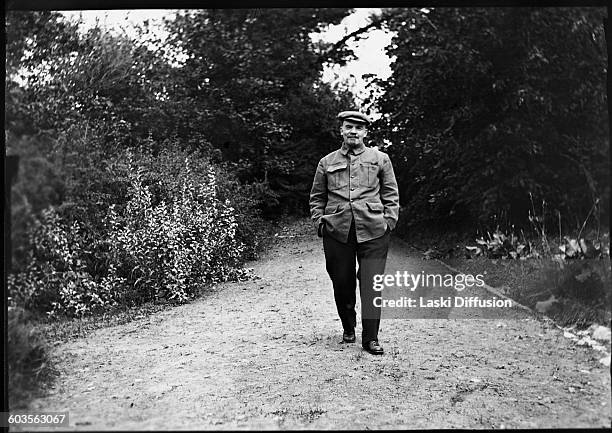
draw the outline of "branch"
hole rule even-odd
[[[563,157],[567,159],[576,164],[583,174],[586,180],[587,184],[594,199],[598,197],[599,195],[595,185],[595,182],[585,165],[581,161],[577,160],[573,157],[565,153],[559,153],[559,156]],[[578,145],[577,139],[564,135],[564,137],[573,139]]]
[[[454,115],[452,115],[451,120],[449,126],[442,132],[445,134],[449,132],[453,127],[455,125],[456,119]]]
[[[385,19],[381,18],[371,22],[371,23],[365,26],[360,28],[345,36],[337,42],[328,50],[320,56],[320,61],[324,61],[330,58],[332,54],[339,50],[347,41],[359,35],[368,31],[373,28],[380,28],[384,20]]]
[[[425,18],[425,19],[432,27],[436,32],[438,29],[429,19],[426,14],[421,15]]]

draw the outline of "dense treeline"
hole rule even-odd
[[[376,138],[382,145],[384,138],[392,143],[387,147],[396,168],[405,220],[409,224],[439,225],[455,223],[474,228],[479,223],[485,226],[527,226],[534,211],[556,230],[560,216],[564,231],[579,228],[592,209],[591,222],[607,225],[609,218],[610,183],[609,131],[606,95],[607,58],[603,21],[606,11],[602,8],[436,8],[428,9],[388,9],[382,20],[395,35],[387,53],[395,58],[391,80],[377,83],[383,91],[382,97],[373,102],[383,115],[377,126]]]
[[[196,293],[202,284],[242,276],[238,265],[257,253],[264,216],[303,211],[317,157],[337,145],[333,114],[352,103],[350,94],[339,94],[319,79],[324,61],[343,61],[352,54],[344,48],[311,41],[310,34],[347,16],[348,9],[277,9],[265,10],[188,11],[167,22],[168,39],[159,41],[145,24],[136,38],[94,27],[85,33],[55,12],[8,12],[7,17],[7,79],[5,87],[7,153],[21,156],[19,178],[13,189],[13,220],[14,272],[10,279],[11,303],[56,314],[83,315],[118,304],[135,304],[159,298],[183,301]]]

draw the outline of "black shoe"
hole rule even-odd
[[[354,343],[356,340],[355,332],[353,331],[344,331],[343,336],[343,342],[348,343]]]
[[[383,348],[382,348],[376,340],[371,340],[373,341],[370,341],[364,345],[363,346],[364,350],[374,355],[382,355],[384,352]]]

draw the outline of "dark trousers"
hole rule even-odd
[[[378,333],[382,308],[374,306],[373,299],[382,293],[373,290],[373,278],[375,274],[383,274],[385,267],[389,243],[390,234],[389,230],[381,237],[361,243],[357,243],[354,220],[351,225],[347,244],[340,242],[325,233],[323,235],[323,242],[327,271],[332,281],[335,301],[338,313],[345,331],[355,330],[356,322],[356,280],[359,280],[361,306],[362,310],[362,345],[373,340],[378,341]],[[356,274],[355,270],[355,258],[359,266]]]

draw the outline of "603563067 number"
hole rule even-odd
[[[65,427],[69,426],[69,416],[68,412],[50,412],[28,413],[16,413],[2,412],[1,421],[0,423],[2,427],[53,427]]]

